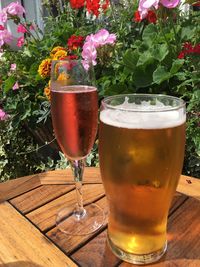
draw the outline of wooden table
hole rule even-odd
[[[116,266],[125,267],[130,267],[131,265],[123,262],[115,257],[107,246],[106,239],[106,221],[103,227],[97,233],[87,236],[80,236],[72,237],[65,235],[59,231],[55,225],[55,213],[67,203],[73,205],[75,202],[75,193],[71,170],[66,171],[54,171],[30,176],[0,184],[0,267],[63,267],[67,266],[104,267],[112,267]],[[179,266],[183,267],[194,266],[200,267],[200,180],[184,176],[182,176],[178,188],[178,192],[174,198],[172,206],[170,210],[168,228],[168,251],[161,261],[151,266]],[[99,169],[95,168],[86,168],[83,190],[85,203],[95,202],[108,212],[104,190],[100,178]]]

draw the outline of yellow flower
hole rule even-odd
[[[70,75],[64,72],[60,73],[57,79],[57,81],[64,81],[70,79]]]
[[[38,72],[42,78],[46,78],[46,77],[50,76],[51,66],[51,62],[53,61],[49,58],[45,59],[44,59],[39,66],[38,71]]]
[[[59,59],[67,56],[67,51],[65,50],[59,50],[54,54],[53,59],[54,60],[59,60]]]
[[[64,72],[63,72],[61,73],[60,73],[57,79],[57,82],[58,80],[59,84],[64,85],[70,85],[74,83],[72,81],[70,75]]]
[[[58,46],[56,47],[54,47],[50,53],[51,58],[53,58],[56,53],[61,50],[67,51],[66,50],[64,47]]]
[[[50,102],[51,97],[50,92],[50,87],[48,86],[44,88],[44,94],[47,98]]]

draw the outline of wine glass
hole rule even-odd
[[[85,235],[97,231],[103,224],[105,218],[103,210],[97,205],[93,203],[83,207],[82,186],[85,159],[90,152],[94,143],[96,135],[98,122],[98,102],[97,87],[89,85],[93,82],[92,68],[86,71],[83,66],[81,61],[77,60],[57,60],[52,62],[51,79],[51,111],[53,126],[56,138],[63,152],[69,161],[73,172],[76,190],[77,202],[74,208],[67,206],[58,212],[56,220],[56,223],[59,229],[63,232],[70,235]]]

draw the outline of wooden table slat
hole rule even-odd
[[[37,187],[41,185],[39,174],[35,174],[37,175],[33,175],[12,180],[2,183],[0,183],[0,202],[1,202],[19,195],[24,193]]]
[[[177,192],[176,192],[172,200],[171,206],[169,212],[169,216],[180,206],[188,199],[188,196],[181,194]]]
[[[9,204],[9,203],[5,202],[0,204],[0,209],[1,213],[0,218],[0,267],[1,263],[5,266],[14,266],[19,267],[24,266],[37,267],[35,266],[46,267],[67,267],[67,266],[71,267],[76,266],[72,261],[51,242],[38,230],[19,213]]]
[[[200,177],[199,179],[186,176],[182,175],[181,176],[177,189],[178,192],[185,194],[192,197],[200,200]]]
[[[54,199],[59,197],[75,188],[75,186],[71,185],[68,186],[64,185],[53,185],[55,186],[49,185],[44,185],[37,188],[15,198],[10,201],[10,203],[14,206],[24,214],[25,214],[45,204]]]
[[[80,264],[81,267],[94,267],[92,266],[99,267],[113,267],[121,263],[121,260],[119,259],[113,254],[108,246],[106,238],[107,234],[106,230],[103,231],[103,232],[93,239],[87,244],[71,255],[71,258]]]
[[[40,178],[41,184],[74,184],[74,178],[73,180],[72,172],[70,168],[69,168],[65,170],[59,170],[42,173],[41,172]],[[83,184],[88,184],[92,183],[93,184],[98,183],[102,183],[102,182],[99,169],[94,167],[88,167],[90,168],[85,168],[84,173],[83,180]]]
[[[73,212],[72,211],[75,206],[76,200],[76,194],[75,190],[74,190],[56,199],[37,209],[31,212],[26,215],[39,229],[43,231],[47,231],[48,229],[53,227],[55,224],[56,215],[58,211],[66,206],[72,207],[69,210],[69,212]],[[89,184],[83,186],[83,193],[84,203],[86,204],[92,202],[101,197],[104,196],[104,192],[103,185],[99,184]]]

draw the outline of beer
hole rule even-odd
[[[182,168],[184,152],[185,136],[185,116],[183,110],[164,111],[158,107],[158,113],[154,105],[148,113],[148,108],[142,112],[135,110],[131,110],[131,104],[128,104],[128,111],[121,105],[112,109],[101,110],[100,119],[99,144],[100,167],[101,174],[107,197],[110,209],[108,228],[108,238],[111,246],[115,253],[119,250],[124,253],[140,256],[147,257],[153,253],[162,254],[166,248],[166,229],[168,212],[172,198],[176,189]],[[134,263],[138,261],[129,260]],[[143,262],[148,264],[148,260]],[[127,258],[120,257],[124,260]],[[149,262],[153,261],[151,258]]]
[[[59,144],[62,150],[69,159],[80,159],[86,157],[89,153],[92,148],[96,135],[97,128],[98,108],[98,102],[97,91],[95,87],[83,86],[75,85],[77,86],[66,86],[56,87],[51,89],[51,109],[53,125],[56,137]]]

